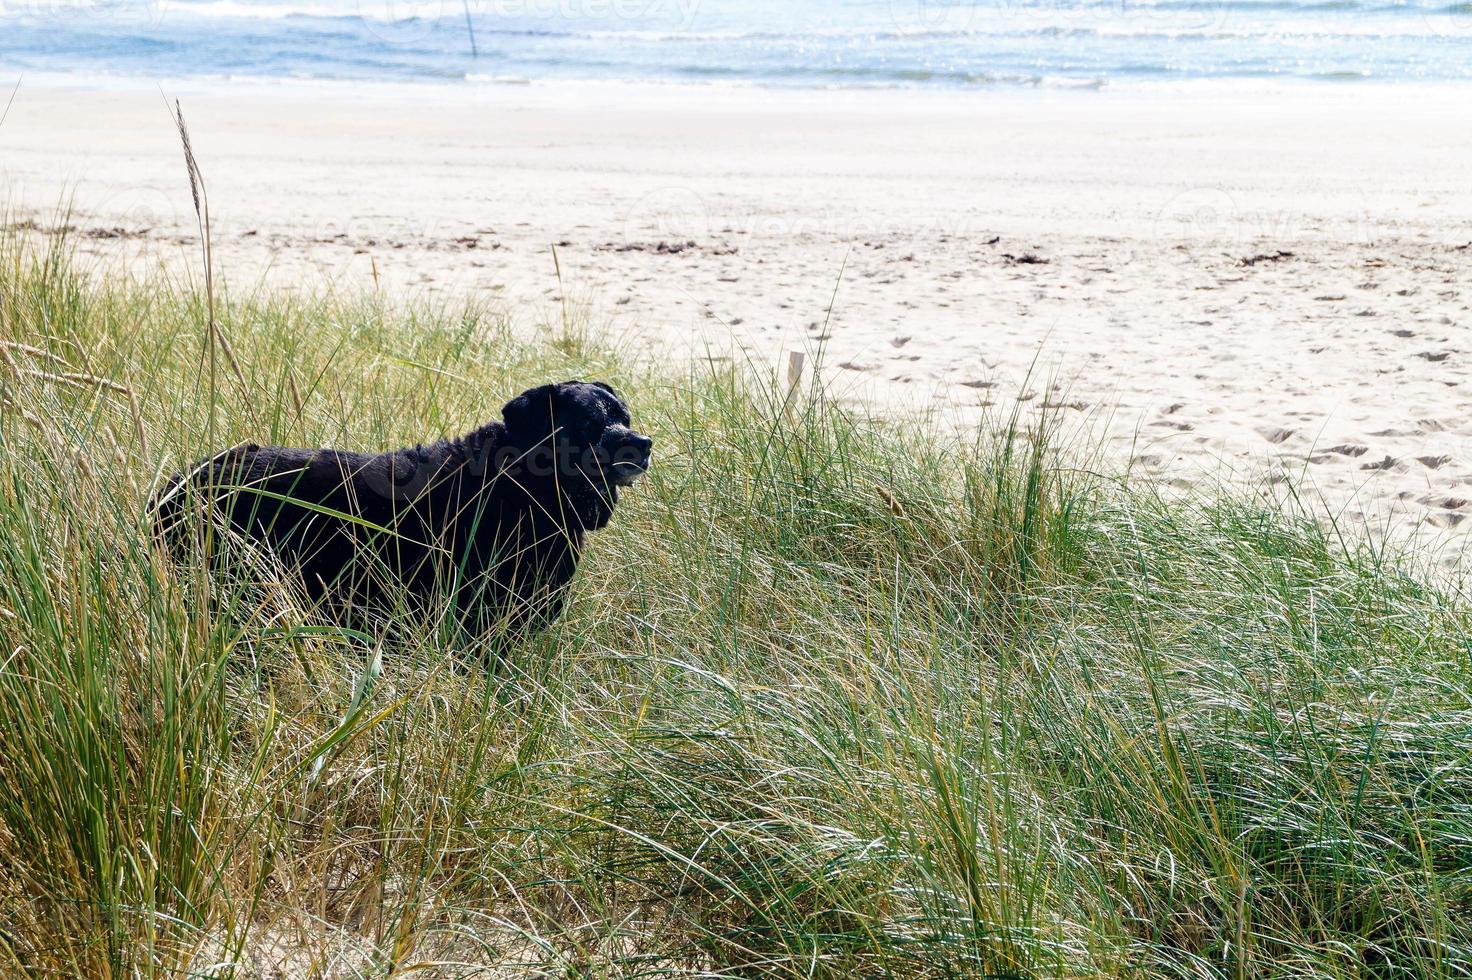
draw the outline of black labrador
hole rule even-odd
[[[231,448],[170,479],[152,502],[155,528],[176,554],[200,540],[205,527],[227,528],[248,539],[268,545],[285,564],[299,570],[308,594],[347,619],[367,610],[389,610],[444,595],[451,596],[461,624],[478,635],[505,629],[518,634],[547,623],[559,614],[587,532],[601,529],[609,522],[620,490],[649,469],[652,439],[631,429],[628,407],[612,388],[600,382],[569,381],[532,388],[503,406],[502,418],[458,438],[377,454],[248,445]]]

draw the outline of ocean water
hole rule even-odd
[[[558,79],[687,82],[822,87],[950,87],[1025,86],[1103,87],[1220,79],[1272,83],[1282,80],[1432,82],[1472,79],[1472,3],[1463,0],[1179,0],[0,0],[0,77],[30,72],[74,72],[129,76],[239,76],[484,84]]]

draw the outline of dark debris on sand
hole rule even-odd
[[[1278,250],[1272,253],[1262,253],[1247,257],[1239,258],[1237,265],[1244,267],[1249,267],[1266,262],[1272,263],[1295,257],[1292,251]]]

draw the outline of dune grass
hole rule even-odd
[[[477,308],[389,309],[368,298],[221,298],[213,341],[199,294],[173,283],[79,274],[63,237],[42,243],[0,239],[0,974],[99,977],[675,976],[898,977],[1459,976],[1472,972],[1472,704],[1467,607],[1374,552],[1346,550],[1320,528],[1229,500],[1174,503],[1073,470],[1046,433],[1001,423],[968,441],[855,417],[809,386],[796,397],[747,373],[643,367],[560,327],[529,338]],[[394,646],[323,626],[267,555],[245,556],[240,574],[167,568],[151,546],[142,503],[162,473],[239,440],[379,448],[470,428],[530,383],[578,375],[612,381],[656,440],[656,468],[592,544],[561,622],[491,667],[470,666],[453,638],[403,622]]]

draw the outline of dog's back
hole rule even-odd
[[[555,526],[556,502],[537,501],[521,491],[513,475],[497,485],[447,442],[373,455],[334,450],[248,445],[237,446],[171,478],[153,499],[156,533],[178,557],[209,543],[204,536],[228,533],[265,545],[299,573],[308,597],[329,600],[334,608],[367,608],[385,611],[451,594],[466,626],[481,633],[501,625],[514,629],[555,617],[561,606],[560,594],[573,575],[583,532]]]
[[[153,500],[153,513],[160,536],[176,551],[224,532],[266,546],[299,571],[309,595],[353,607],[403,608],[404,601],[451,596],[461,621],[477,633],[500,627],[518,632],[556,617],[577,565],[585,533],[603,527],[611,517],[619,488],[636,480],[648,467],[651,439],[630,429],[627,408],[607,384],[576,381],[538,386],[505,405],[502,420],[489,423],[460,438],[378,454],[251,445],[234,447],[174,477]]]
[[[299,569],[308,592],[315,597],[347,586],[350,579],[363,578],[348,587],[356,596],[371,579],[364,557],[396,556],[398,577],[422,564],[429,549],[413,500],[393,492],[396,454],[367,455],[333,450],[242,445],[202,462],[171,480],[155,499],[155,522],[162,535],[175,547],[205,528],[214,534],[226,529],[248,540],[264,543]]]

